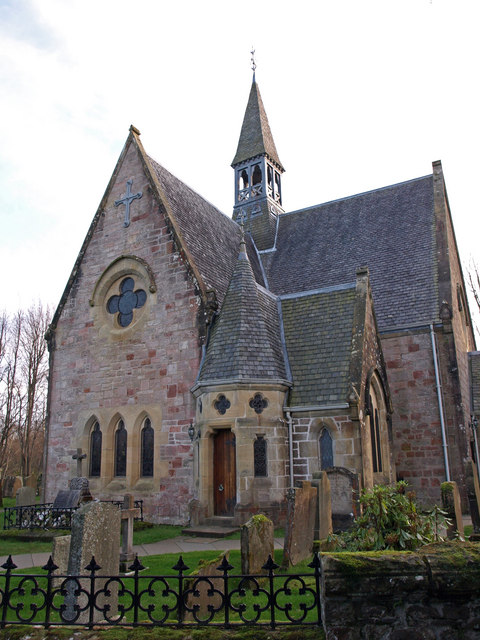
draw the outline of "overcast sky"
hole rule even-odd
[[[257,78],[279,155],[286,170],[282,183],[285,209],[293,210],[432,173],[431,161],[442,160],[458,241],[465,266],[471,256],[478,258],[479,212],[477,155],[480,146],[479,49],[479,0],[288,0],[242,2],[199,0],[0,0],[0,260],[2,287],[0,307],[11,312],[39,300],[55,308],[123,146],[131,123],[140,129],[146,152],[230,216],[233,204],[233,159],[251,84],[250,49],[256,47]]]

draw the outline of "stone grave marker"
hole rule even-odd
[[[88,478],[80,477],[75,477],[70,480],[69,489],[67,490],[61,490],[58,492],[53,504],[53,508],[59,509],[74,508],[78,507],[81,503],[90,501],[93,499],[90,493],[89,488]]]
[[[287,493],[287,514],[284,545],[283,564],[286,567],[295,565],[307,558],[312,556],[313,552],[314,529],[316,513],[317,489],[311,486],[311,482],[303,482],[303,486],[300,488],[289,489]]]
[[[140,516],[140,509],[134,507],[134,498],[132,494],[125,494],[121,514],[121,533],[122,547],[120,555],[120,571],[126,572],[133,561],[135,556],[133,549],[133,537],[134,519]]]
[[[442,483],[441,488],[442,505],[444,510],[447,512],[447,517],[452,521],[452,525],[447,530],[447,538],[452,539],[456,537],[457,533],[463,540],[464,536],[464,531],[461,506],[460,496],[457,483],[453,481]]]
[[[274,552],[274,526],[272,521],[262,514],[253,516],[241,527],[241,571],[243,575],[255,575],[268,573],[261,568],[267,562],[269,555],[273,558]]]
[[[185,584],[185,591],[192,590],[187,594],[186,601],[186,606],[192,609],[195,607],[195,612],[197,621],[207,620],[210,616],[209,606],[216,608],[221,607],[224,584],[222,577],[222,571],[217,570],[224,558],[228,561],[229,551],[210,561],[204,562],[200,568],[186,579]],[[184,616],[184,621],[190,621],[195,620],[194,613],[190,611],[185,611]],[[200,577],[208,577],[210,581],[201,581],[195,584],[195,580]]]
[[[54,563],[58,568],[54,571],[54,575],[59,575],[63,576],[67,575],[71,539],[71,535],[67,535],[63,536],[57,536],[52,539],[52,559]],[[53,582],[56,589],[57,589],[62,580],[57,580]]]
[[[19,488],[16,493],[16,507],[19,507],[35,505],[36,499],[36,493],[35,489],[29,486],[25,486]]]
[[[347,530],[352,524],[354,520],[359,514],[358,500],[359,492],[359,487],[358,474],[354,473],[343,467],[332,467],[326,470],[326,472],[330,483],[331,493],[332,517],[332,526],[335,533]]]
[[[120,544],[120,527],[121,513],[117,506],[111,503],[103,503],[96,501],[91,501],[80,506],[73,516],[67,574],[73,576],[88,575],[86,568],[94,557],[95,561],[101,568],[96,574],[104,576],[118,575]],[[83,595],[75,596],[76,582],[72,580],[66,584],[67,594],[65,598],[66,609],[64,615],[65,619],[73,621],[76,616],[75,604],[82,608],[86,606],[88,600]],[[117,614],[118,596],[118,589],[114,584],[109,588],[110,596],[102,594],[96,598],[96,605],[101,608],[106,604],[110,604],[109,617],[115,619]],[[95,592],[101,590],[106,583],[106,579],[95,579]],[[77,617],[79,622],[88,622],[89,613],[88,608]],[[90,578],[82,578],[80,581],[82,588],[90,589]],[[105,621],[102,613],[95,610],[94,617],[95,621]]]
[[[315,523],[314,536],[314,540],[322,540],[326,538],[333,532],[332,523],[332,506],[330,482],[326,471],[320,471],[313,474],[312,486],[316,486],[318,493],[318,500]]]

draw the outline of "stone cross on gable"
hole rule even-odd
[[[124,227],[128,227],[130,224],[130,206],[131,202],[135,199],[140,199],[143,195],[141,190],[135,194],[131,194],[131,187],[133,183],[133,178],[127,181],[126,193],[125,196],[121,199],[115,201],[115,206],[117,207],[122,204],[125,204],[125,212]]]
[[[83,454],[81,448],[77,448],[77,452],[71,458],[77,461],[77,477],[82,477],[82,462],[87,456],[87,454]]]

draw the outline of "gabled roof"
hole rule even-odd
[[[292,407],[347,404],[350,384],[350,371],[352,355],[352,333],[357,286],[353,283],[334,288],[281,297],[281,304],[285,339],[289,362],[294,383],[289,402]]]
[[[161,188],[163,197],[168,203],[171,215],[176,222],[177,230],[207,289],[214,289],[221,304],[233,272],[241,238],[240,227],[218,209],[148,156],[148,160],[153,169]],[[248,252],[256,278],[263,284],[263,277],[257,254],[251,240],[248,238]]]
[[[284,382],[286,377],[285,365],[279,331],[279,320],[275,297],[257,285],[245,248],[243,241],[235,267],[220,313],[215,321],[198,378],[200,384],[231,381],[240,382],[254,379],[263,381]]]
[[[262,258],[270,288],[276,295],[312,290],[349,282],[359,266],[368,265],[379,330],[383,331],[397,327],[427,324],[437,319],[439,310],[437,284],[434,207],[433,198],[433,177],[429,176],[279,216],[278,232],[274,251],[262,253]]]
[[[283,172],[284,170],[277,152],[264,107],[258,86],[254,79],[251,89],[245,113],[237,149],[235,156],[232,162],[232,166],[257,156],[266,154]]]

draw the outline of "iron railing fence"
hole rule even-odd
[[[53,503],[47,503],[18,507],[8,507],[4,508],[4,518],[3,529],[70,529],[73,514],[78,507],[67,508],[63,507],[59,508],[53,507]],[[134,507],[140,509],[140,516],[134,519],[143,521],[143,500],[134,500]],[[103,501],[113,503],[122,509],[123,501]]]
[[[0,574],[0,628],[10,625],[39,625],[43,627],[73,625],[90,627],[102,625],[129,627],[153,626],[158,627],[179,627],[213,626],[229,628],[244,625],[253,625],[273,628],[285,625],[321,626],[320,581],[320,558],[316,553],[309,565],[311,572],[292,574],[274,572],[280,567],[270,557],[262,569],[267,573],[260,575],[232,575],[233,567],[225,557],[217,568],[218,576],[187,575],[189,568],[180,556],[170,575],[143,575],[144,568],[137,557],[126,575],[103,575],[93,556],[83,575],[71,576],[55,574],[57,568],[51,557],[43,569],[45,574],[14,573],[16,566],[11,557],[1,566],[6,571]]]

